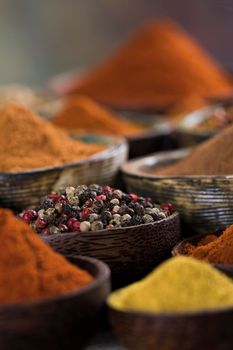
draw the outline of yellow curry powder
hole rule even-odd
[[[163,263],[142,280],[122,289],[112,293],[108,300],[108,304],[116,309],[121,310],[143,311],[152,312],[175,312],[194,311],[233,306],[233,284],[231,280],[223,274],[208,264],[189,257],[175,257]]]

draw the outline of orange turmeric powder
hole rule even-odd
[[[0,172],[6,172],[26,170],[51,166],[75,162],[89,157],[94,154],[103,150],[105,146],[98,144],[87,144],[80,141],[72,140],[67,132],[55,126],[51,123],[41,118],[25,107],[17,103],[13,102],[5,105],[0,109]]]
[[[119,48],[112,56],[106,59],[100,64],[85,74],[81,80],[73,81],[70,87],[70,93],[78,92],[90,96],[96,100],[112,106],[116,106],[129,109],[153,109],[171,105],[182,99],[183,96],[195,93],[200,96],[205,97],[225,97],[233,94],[232,84],[226,73],[212,57],[188,34],[176,24],[168,20],[163,21],[148,23],[142,28]]]
[[[88,97],[79,95],[77,95],[68,99],[62,109],[54,117],[52,121],[56,126],[62,127],[70,131],[76,131],[94,133],[102,134],[106,133],[122,135],[126,136],[138,133],[140,130],[140,128],[132,123],[122,119],[110,111],[106,108],[98,104]]]

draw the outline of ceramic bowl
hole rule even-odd
[[[162,350],[202,350],[206,349],[219,350],[231,350],[233,347],[233,334],[232,330],[233,318],[233,308],[214,310],[204,312],[172,314],[161,314],[141,312],[119,311],[109,305],[109,320],[115,332],[128,350],[153,350],[157,349]]]
[[[75,163],[66,164],[52,167],[42,168],[19,172],[0,173],[0,206],[7,207],[20,211],[25,208],[38,205],[42,197],[53,191],[57,190],[61,187],[66,186],[67,184],[75,186],[81,184],[89,184],[93,183],[104,184],[113,184],[117,176],[120,167],[127,157],[128,151],[127,143],[124,139],[116,137],[102,137],[93,135],[89,137],[89,142],[97,142],[107,145],[106,150],[95,154],[87,159],[79,161]]]
[[[153,175],[152,168],[174,162],[186,156],[191,151],[188,149],[181,150],[168,152],[162,152],[143,158],[141,158],[127,162],[122,168],[123,176],[128,192],[136,193],[143,196],[150,196],[157,202],[171,202],[179,213],[183,222],[188,230],[184,234],[189,236],[189,232],[194,231],[198,233],[213,232],[224,228],[233,223],[233,175],[219,176],[159,176]]]
[[[185,239],[180,242],[173,248],[172,253],[173,256],[188,255],[186,254],[186,250],[185,248],[187,244],[197,245],[200,240],[204,238],[204,237],[209,234],[202,234],[198,235],[191,237]],[[233,264],[213,264],[213,266],[220,270],[230,277],[233,278]],[[223,231],[214,234],[219,236],[222,232]]]
[[[75,347],[80,350],[91,337],[98,325],[102,307],[104,306],[106,298],[110,291],[110,272],[108,267],[103,263],[95,259],[77,256],[66,256],[70,261],[77,266],[86,270],[95,278],[93,283],[77,291],[73,291],[59,296],[31,302],[27,302],[6,306],[0,306],[0,338],[1,350],[14,350],[69,349]]]
[[[97,258],[108,264],[111,270],[114,287],[122,286],[141,278],[155,267],[159,263],[169,257],[172,249],[181,239],[181,233],[178,213],[173,213],[171,216],[157,222],[135,226],[104,230],[93,232],[94,231],[79,233],[70,233],[44,237],[47,243],[54,249],[63,255],[72,254],[79,254]]]

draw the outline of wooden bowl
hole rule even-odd
[[[97,231],[96,232],[70,233],[44,237],[45,241],[55,250],[64,255],[71,254],[79,254],[97,258],[108,264],[111,270],[114,287],[118,287],[127,284],[143,277],[153,269],[158,264],[170,256],[170,253],[175,244],[181,239],[181,233],[178,213],[174,213],[169,217],[164,219],[150,224],[144,224],[136,226]]]
[[[123,344],[130,350],[196,350],[198,349],[203,350],[207,349],[216,350],[232,350],[233,346],[233,334],[232,330],[233,318],[233,308],[219,309],[209,311],[171,314],[122,311],[117,310],[109,306],[109,320],[115,332],[119,337]]]
[[[49,193],[69,184],[74,186],[82,184],[89,184],[93,183],[106,184],[112,184],[115,180],[121,165],[127,158],[128,148],[126,141],[118,137],[102,137],[96,136],[95,141],[99,140],[100,143],[107,145],[107,149],[88,158],[74,163],[19,172],[0,173],[0,206],[4,207],[8,207],[18,211],[31,206],[35,206],[39,204],[42,197]]]
[[[211,233],[207,233],[205,234],[201,234],[185,239],[180,242],[173,248],[172,253],[173,256],[178,256],[182,255],[187,256],[185,248],[186,244],[189,244],[187,243],[194,245],[194,246],[198,244],[198,242],[206,236],[210,234]],[[233,278],[233,264],[211,264],[218,269],[223,272],[230,277]],[[213,234],[218,235],[222,234],[222,230],[221,232],[215,233]]]
[[[143,196],[150,196],[157,202],[171,202],[180,213],[182,222],[186,225],[187,229],[198,233],[213,232],[224,228],[233,223],[233,175],[219,176],[159,176],[153,175],[152,170],[156,167],[177,161],[187,155],[191,151],[188,149],[182,149],[177,151],[163,152],[157,153],[148,157],[136,159],[128,162],[122,167],[123,177],[125,181],[128,192],[136,193]]]
[[[69,256],[68,259],[77,266],[86,270],[95,278],[94,282],[78,291],[74,291],[58,296],[36,301],[20,303],[14,305],[4,306],[0,306],[0,346],[1,350],[14,350],[69,349],[73,348],[82,349],[96,329],[99,322],[100,313],[106,298],[110,291],[110,272],[107,266],[98,260],[85,257],[75,256]]]

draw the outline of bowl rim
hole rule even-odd
[[[93,136],[97,136],[106,141],[110,142],[109,147],[90,156],[84,159],[79,160],[79,161],[62,164],[60,164],[53,166],[42,167],[38,168],[28,169],[17,171],[0,172],[0,177],[7,176],[16,176],[40,174],[40,173],[56,171],[57,170],[62,170],[79,166],[90,163],[94,161],[96,162],[99,161],[104,160],[108,158],[113,154],[120,148],[125,148],[127,152],[128,150],[127,140],[123,137],[119,136],[99,135],[91,135]]]
[[[168,154],[175,156],[181,156],[177,160],[181,159],[187,155],[191,150],[191,148],[181,148],[181,149],[170,151],[165,151],[153,153],[145,157],[141,157],[126,161],[121,167],[121,170],[124,176],[128,176],[132,178],[135,178],[147,180],[169,180],[167,179],[176,180],[198,180],[218,179],[220,180],[233,179],[233,174],[219,175],[160,175],[155,175],[147,173],[140,169],[141,166],[146,165],[152,165],[151,161],[158,159],[158,160],[163,159],[169,159]]]
[[[59,301],[63,301],[72,298],[81,296],[95,289],[100,286],[106,281],[110,281],[111,275],[110,268],[102,261],[96,258],[88,257],[89,256],[75,255],[69,254],[64,257],[68,260],[73,259],[77,261],[77,267],[79,262],[86,262],[97,268],[97,272],[95,276],[89,272],[87,268],[81,268],[90,273],[94,279],[91,283],[85,286],[78,289],[74,289],[70,291],[53,296],[48,297],[44,298],[38,298],[34,300],[29,301],[25,301],[9,304],[0,305],[0,316],[1,312],[10,311],[15,312],[13,311],[24,309],[29,309],[29,308],[43,305],[43,306],[59,300]]]
[[[114,233],[112,232],[123,231],[128,231],[132,230],[136,228],[147,227],[152,226],[156,226],[156,224],[159,224],[163,222],[178,218],[178,220],[180,216],[178,211],[174,211],[172,214],[165,218],[151,223],[142,224],[133,226],[121,227],[114,228],[104,229],[97,231],[77,232],[73,232],[63,233],[53,235],[45,236],[42,238],[46,240],[44,241],[49,241],[53,239],[60,238],[58,239],[62,238],[64,239],[68,237],[72,237],[78,235],[81,237],[86,234],[97,234],[104,235],[109,232]],[[41,233],[37,235],[41,236]]]
[[[180,311],[174,312],[154,312],[135,310],[121,310],[116,308],[109,303],[109,298],[111,294],[116,292],[118,291],[113,291],[107,298],[106,303],[109,311],[111,311],[119,313],[123,315],[127,315],[142,317],[149,319],[159,318],[164,319],[174,319],[186,317],[185,318],[191,317],[210,316],[216,314],[226,313],[233,312],[233,303],[232,306],[217,308],[208,309],[196,310],[185,311],[179,312]]]
[[[214,135],[218,132],[222,130],[220,129],[210,130],[206,129],[202,130],[198,130],[194,128],[186,126],[185,124],[186,120],[190,119],[195,116],[198,115],[205,117],[205,115],[210,116],[217,108],[221,108],[222,107],[221,103],[216,103],[212,104],[208,104],[207,106],[204,106],[186,114],[183,118],[175,127],[175,131],[181,133],[189,135],[200,136],[209,136]]]
[[[186,244],[186,243],[190,243],[193,241],[191,240],[197,239],[197,241],[207,236],[212,234],[214,235],[219,234],[220,237],[224,230],[224,229],[219,230],[221,231],[214,232],[210,233],[212,232],[198,234],[190,237],[188,237],[182,240],[175,245],[172,250],[171,253],[173,257],[178,256],[187,256],[184,254],[179,254],[179,248]],[[213,263],[209,263],[210,265],[222,268],[232,268],[233,270],[233,264],[225,264]]]

